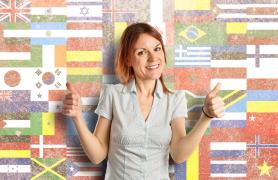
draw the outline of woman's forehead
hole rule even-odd
[[[135,49],[144,47],[154,47],[160,44],[161,44],[159,40],[148,34],[140,34],[139,38],[137,40],[134,45],[134,47]]]

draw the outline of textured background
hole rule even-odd
[[[226,106],[226,116],[222,119],[214,119],[200,145],[186,162],[178,165],[174,164],[170,166],[171,177],[180,180],[230,179],[230,178],[259,180],[270,179],[278,179],[278,26],[278,0],[113,0],[0,0],[0,154],[0,179],[103,179],[104,164],[94,165],[89,162],[80,146],[76,132],[71,121],[66,119],[60,113],[63,98],[66,92],[65,82],[73,82],[82,96],[82,108],[89,127],[93,129],[97,117],[93,112],[96,107],[102,83],[117,83],[113,70],[115,49],[121,33],[128,24],[139,21],[148,22],[157,27],[163,35],[167,53],[167,68],[165,72],[167,84],[171,89],[185,90],[188,101],[189,117],[186,127],[189,131],[198,118],[205,95],[218,81],[222,82],[222,90],[219,94],[224,99]]]

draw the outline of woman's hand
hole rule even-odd
[[[67,83],[66,85],[68,90],[68,93],[67,93],[63,102],[63,114],[64,114],[73,118],[76,118],[81,116],[82,115],[81,98],[78,92],[73,86],[71,83]]]
[[[221,83],[217,83],[217,84],[211,92],[207,95],[204,103],[203,112],[205,115],[206,116],[210,118],[220,118],[224,116],[224,113],[225,109],[223,99],[222,101],[221,97],[217,96],[217,93],[220,91],[221,87]]]

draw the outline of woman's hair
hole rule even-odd
[[[119,46],[117,50],[115,69],[116,74],[119,79],[122,83],[126,85],[131,79],[135,78],[133,69],[131,65],[132,63],[132,57],[133,51],[132,51],[136,42],[141,34],[147,34],[153,37],[159,41],[161,43],[164,55],[165,55],[165,64],[166,62],[166,58],[165,49],[162,38],[161,34],[153,27],[146,23],[135,23],[128,26],[123,33],[120,40]],[[166,86],[163,79],[163,75],[161,75],[159,79],[160,79],[163,87],[163,92],[167,94],[171,92]]]

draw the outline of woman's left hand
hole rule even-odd
[[[208,118],[209,115],[211,118],[220,118],[224,116],[225,107],[223,106],[225,105],[221,97],[217,96],[217,93],[220,91],[221,87],[221,83],[218,82],[215,87],[214,87],[212,91],[210,91],[208,95],[207,95],[205,99],[204,104],[203,110],[205,114]]]

